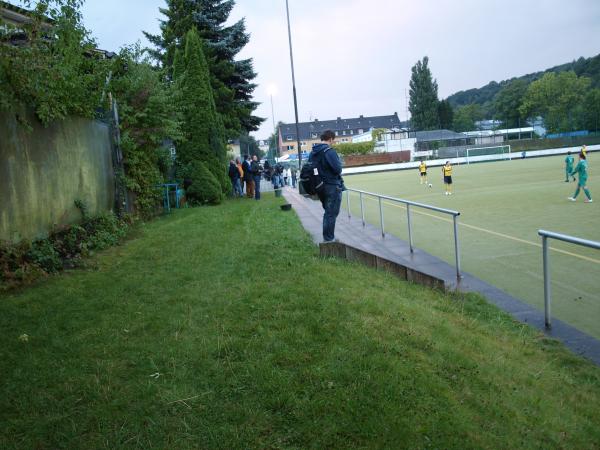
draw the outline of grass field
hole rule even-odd
[[[597,448],[600,441],[600,369],[527,326],[518,323],[476,295],[449,295],[399,280],[390,274],[341,260],[323,259],[293,213],[278,209],[283,200],[267,193],[261,202],[243,199],[217,206],[182,210],[139,228],[135,237],[90,259],[87,270],[72,271],[0,297],[0,401],[0,449],[398,449]]]
[[[537,229],[544,229],[600,242],[600,153],[589,155],[589,187],[596,203],[583,204],[583,191],[575,204],[566,200],[575,191],[575,183],[564,183],[564,156],[454,166],[454,195],[445,197],[440,167],[428,168],[429,181],[434,185],[431,189],[419,184],[417,170],[347,176],[345,180],[348,187],[421,202],[460,211],[459,236],[462,254],[461,263],[464,270],[543,310],[543,281],[541,239],[537,234]],[[551,240],[552,315],[563,320],[600,339],[600,252],[590,249]],[[417,209],[413,215],[413,239],[416,246],[454,264],[454,248],[451,217]],[[384,214],[386,231],[407,240],[406,210],[400,206],[385,201]],[[376,200],[365,200],[366,218],[369,223],[379,224],[379,214]],[[357,194],[351,194],[351,212],[360,215],[360,207]]]

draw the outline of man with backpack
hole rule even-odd
[[[323,225],[323,238],[325,242],[330,242],[335,240],[334,236],[336,219],[339,213],[342,199],[342,191],[345,189],[341,175],[342,171],[342,165],[339,156],[332,147],[336,137],[334,132],[330,130],[326,130],[321,134],[320,138],[322,142],[314,145],[310,154],[307,165],[312,167],[311,172],[312,178],[311,183],[324,208]],[[314,180],[315,177],[320,178],[320,182]],[[301,175],[301,179],[307,178]]]

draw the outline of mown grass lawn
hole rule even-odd
[[[215,207],[184,210],[141,227],[135,238],[92,259],[92,269],[65,274],[0,298],[1,354],[0,449],[107,448],[182,449],[313,448],[599,448],[600,444],[600,369],[564,350],[562,346],[519,324],[475,296],[446,295],[403,282],[386,273],[341,261],[321,259],[293,213],[279,211],[280,200],[268,195],[260,202],[243,199]]]

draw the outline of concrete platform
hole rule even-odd
[[[546,329],[544,323],[544,313],[499,289],[465,272],[458,281],[455,267],[436,257],[416,248],[411,254],[408,243],[388,233],[383,237],[380,229],[369,224],[363,226],[360,218],[348,217],[347,212],[342,210],[337,220],[335,232],[337,243],[322,243],[322,224],[323,210],[320,202],[303,197],[294,189],[286,187],[283,192],[284,197],[292,206],[305,228],[312,236],[314,242],[320,246],[321,255],[333,256],[359,262],[378,269],[390,271],[402,279],[421,284],[428,287],[448,291],[473,292],[481,294],[486,299],[511,315],[517,320],[535,327],[548,336],[560,340],[572,351],[591,360],[600,367],[600,341],[559,320],[553,318],[551,330]]]

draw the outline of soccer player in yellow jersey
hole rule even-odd
[[[419,168],[420,178],[420,184],[424,184],[423,183],[427,184],[427,167],[425,161],[421,161],[421,162],[418,168]]]
[[[581,149],[581,152],[580,153],[584,155],[584,158],[587,158],[587,149],[586,145],[583,145]]]
[[[442,167],[442,171],[444,180],[445,188],[445,195],[452,195],[452,167],[450,163],[450,161],[446,161],[446,164]]]

